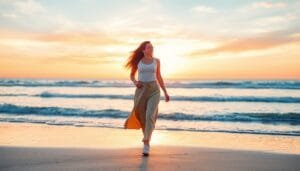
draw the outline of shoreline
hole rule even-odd
[[[23,147],[47,147],[94,148],[120,149],[121,148],[142,148],[142,130],[114,128],[94,127],[78,127],[70,125],[49,125],[37,123],[9,122],[0,122],[0,146]],[[295,136],[279,135],[244,134],[233,133],[207,132],[160,130],[154,130],[151,143],[152,146],[168,146],[197,147],[224,149],[258,151],[285,154],[295,154],[300,155],[300,137]]]

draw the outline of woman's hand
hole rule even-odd
[[[165,93],[165,100],[167,103],[170,99],[169,95],[167,94],[169,93]]]
[[[137,88],[141,88],[142,87],[142,83],[139,81],[134,81],[134,83]]]

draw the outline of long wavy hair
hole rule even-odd
[[[144,41],[133,51],[131,51],[131,54],[127,60],[127,63],[125,64],[125,68],[130,69],[137,69],[138,62],[144,57],[144,55],[143,51],[145,48],[147,43],[152,43],[149,41]]]

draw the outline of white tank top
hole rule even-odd
[[[157,63],[155,58],[153,56],[152,63],[148,64],[143,63],[142,60],[140,60],[137,66],[138,68],[138,80],[143,82],[147,82],[156,80],[156,75]]]

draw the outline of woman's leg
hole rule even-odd
[[[152,133],[155,127],[156,120],[158,112],[158,106],[160,99],[160,92],[158,91],[150,97],[149,98],[147,102],[146,113],[146,120],[145,124],[144,137],[143,139],[144,143],[148,144],[151,139]]]

